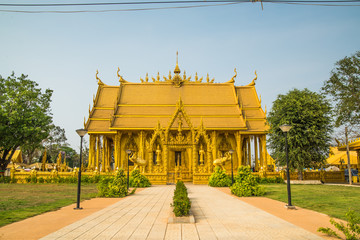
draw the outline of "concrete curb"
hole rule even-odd
[[[182,223],[189,223],[193,224],[195,223],[195,219],[193,214],[191,210],[189,212],[189,216],[176,217],[173,211],[171,211],[168,218],[168,222],[169,224]]]

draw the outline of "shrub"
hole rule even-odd
[[[176,187],[174,191],[173,201],[172,208],[173,206],[173,211],[175,215],[175,216],[179,217],[180,216],[185,216],[189,215],[190,207],[191,209],[191,202],[189,198],[188,197],[187,189],[185,185],[182,181],[178,181],[176,184]]]
[[[138,169],[136,169],[131,172],[129,180],[129,185],[132,187],[150,187],[151,185],[150,181],[149,180],[146,176],[142,175]]]
[[[128,195],[127,183],[126,176],[124,172],[124,170],[120,169],[117,173],[115,177],[110,177],[112,176],[102,178],[98,185],[97,186],[99,191],[98,196],[101,197],[124,197]]]
[[[259,186],[257,180],[256,182],[256,177],[251,174],[251,171],[249,166],[243,166],[239,167],[237,176],[235,178],[235,183],[230,187],[231,191],[231,193],[235,195],[240,197],[245,196],[243,197],[252,196],[261,196],[265,194],[265,190],[260,186]]]
[[[11,183],[12,181],[11,177],[7,176],[0,176],[0,183]]]
[[[275,176],[277,177],[272,177],[266,178],[268,177],[262,178],[258,177],[257,182],[261,184],[277,183],[284,183],[284,181],[281,177]]]
[[[39,177],[38,182],[39,183],[44,183],[45,181],[43,177]]]
[[[218,166],[217,166],[212,174],[209,179],[209,183],[208,184],[213,187],[227,187],[231,185],[231,178],[227,175],[225,170],[223,170]]]
[[[351,210],[349,210],[345,215],[348,222],[346,226],[342,223],[335,222],[335,221],[332,217],[329,222],[333,225],[340,231],[345,235],[347,240],[355,240],[360,239],[360,217],[355,214],[355,211]],[[320,227],[317,231],[322,232],[329,235],[329,236],[333,236],[338,238],[341,239],[337,232],[327,227],[327,228]]]

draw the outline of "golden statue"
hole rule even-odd
[[[216,168],[216,166],[220,166],[223,170],[225,170],[224,166],[225,162],[231,159],[231,155],[230,152],[226,152],[224,157],[216,159],[213,162],[213,164]]]
[[[161,151],[159,145],[157,145],[156,156],[156,165],[159,166],[161,165]]]
[[[145,166],[147,165],[147,161],[138,157],[136,157],[136,153],[131,153],[129,160],[133,162],[135,165],[134,171],[136,169],[137,169],[138,166]]]
[[[203,149],[203,145],[201,145],[200,148],[199,152],[200,158],[200,165],[204,165],[204,159],[205,151]]]

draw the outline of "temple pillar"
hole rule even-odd
[[[117,132],[115,136],[113,137],[114,145],[114,168],[115,170],[121,168],[120,164],[121,154],[121,138],[122,134],[121,132]]]
[[[263,135],[259,138],[261,139],[260,144],[261,148],[260,149],[260,169],[266,170],[266,166],[267,162],[266,157],[266,135]]]
[[[360,150],[357,150],[357,167],[359,171],[360,169]]]
[[[254,143],[255,159],[255,171],[258,171],[259,166],[258,165],[258,136],[254,136]]]
[[[215,131],[213,131],[211,135],[212,149],[212,151],[213,159],[217,159],[218,158],[217,154],[218,150],[217,139],[217,132]]]
[[[247,165],[251,167],[251,137],[249,136],[247,144],[248,148],[247,150],[248,152]]]
[[[164,157],[163,155],[164,159],[162,163],[164,167],[164,170],[167,174],[169,161],[168,154],[169,156],[168,149],[168,148],[166,144],[164,144],[163,153]]]
[[[100,154],[101,148],[100,137],[98,134],[96,137],[96,158],[95,169],[97,168],[98,171],[100,171],[99,167],[100,161]]]
[[[236,147],[237,161],[237,165],[236,163],[235,167],[237,170],[242,164],[243,153],[242,148],[242,137],[240,131],[239,131],[235,133]]]
[[[95,160],[95,152],[96,142],[96,138],[92,133],[89,137],[89,154],[88,165],[87,170],[89,171],[94,170]]]

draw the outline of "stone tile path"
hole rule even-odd
[[[321,238],[305,230],[217,190],[207,186],[187,184],[190,199],[192,202],[192,209],[196,222],[195,224],[167,224],[167,219],[171,210],[170,205],[173,194],[174,186],[155,186],[144,190],[130,197],[128,197],[112,205],[83,219],[42,238],[44,239],[184,239],[188,240],[197,239],[277,239],[321,239]]]

